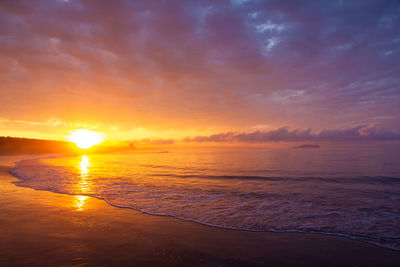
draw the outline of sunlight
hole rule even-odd
[[[68,140],[76,144],[79,148],[84,149],[88,149],[95,145],[97,145],[101,143],[102,139],[101,134],[95,131],[93,131],[85,129],[78,129],[74,131],[68,136]]]
[[[90,161],[88,156],[84,155],[83,155],[80,162],[79,163],[79,168],[81,176],[78,185],[79,189],[82,193],[86,193],[89,191],[90,185],[88,180],[89,168],[91,165]]]
[[[76,188],[79,193],[83,194],[87,194],[90,190],[91,184],[90,179],[88,179],[89,172],[89,168],[91,165],[90,161],[88,156],[84,155],[82,155],[81,159],[78,166],[80,173],[80,179],[76,185]],[[78,195],[74,196],[75,199],[73,204],[77,210],[84,210],[85,208],[86,200],[88,196],[81,195]]]
[[[74,196],[75,200],[74,202],[74,206],[75,206],[77,210],[81,211],[84,210],[85,206],[85,203],[88,197],[89,196],[85,196],[77,195],[79,196]]]
[[[88,168],[90,165],[89,157],[85,155],[82,155],[81,162],[80,160],[79,167],[81,173],[81,177],[83,178],[86,178],[88,174],[89,173]]]

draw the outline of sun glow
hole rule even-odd
[[[76,144],[79,148],[84,149],[88,149],[95,145],[97,145],[101,143],[102,139],[101,134],[97,132],[85,129],[78,129],[74,131],[68,136],[68,140]]]

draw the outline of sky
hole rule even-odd
[[[70,130],[84,128],[102,132],[111,140],[139,140],[168,144],[178,140],[189,143],[218,142],[249,142],[327,140],[400,140],[400,2],[379,0],[329,1],[228,0],[178,1],[40,0],[36,1],[2,0],[0,6],[0,135],[62,140]]]

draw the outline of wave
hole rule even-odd
[[[58,165],[36,160],[27,160],[18,162],[10,173],[19,179],[15,184],[19,186],[72,195],[84,195],[104,200],[110,205],[121,208],[128,208],[152,215],[167,216],[215,227],[239,230],[254,231],[295,232],[336,235],[370,243],[395,250],[400,250],[400,207],[400,197],[398,193],[400,178],[387,176],[312,177],[265,176],[247,175],[230,175],[208,174],[210,169],[188,166],[197,170],[197,174],[183,174],[182,170],[170,173],[171,168],[156,167],[150,164],[136,164],[142,168],[135,172],[128,167],[133,163],[126,158],[122,161],[109,161],[107,166],[92,167],[83,180],[92,184],[91,192],[83,192],[71,186],[83,179],[81,173],[69,163],[63,162]],[[118,173],[118,169],[125,170]]]
[[[182,175],[182,174],[157,173],[149,175],[180,178],[213,179],[224,179],[231,180],[229,179],[248,180],[254,180],[277,181],[304,182],[312,182],[335,183],[345,184],[348,183],[355,183],[378,184],[393,184],[400,185],[400,177],[376,176],[345,177],[338,178],[336,177],[304,177],[300,176],[298,177],[276,176],[259,176],[245,175],[241,176],[235,175],[211,175],[189,174]]]

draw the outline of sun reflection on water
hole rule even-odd
[[[91,164],[89,157],[85,155],[82,155],[81,159],[78,165],[78,167],[80,174],[79,180],[77,184],[76,185],[76,193],[84,194],[88,194],[90,192],[91,186],[91,182],[89,178],[89,176]],[[76,195],[73,203],[76,209],[80,211],[85,209],[86,203],[88,196],[82,195]]]
[[[84,155],[82,155],[81,162],[80,160],[79,167],[82,179],[83,178],[87,178],[87,177],[89,173],[89,168],[91,165],[90,161],[88,156]]]

